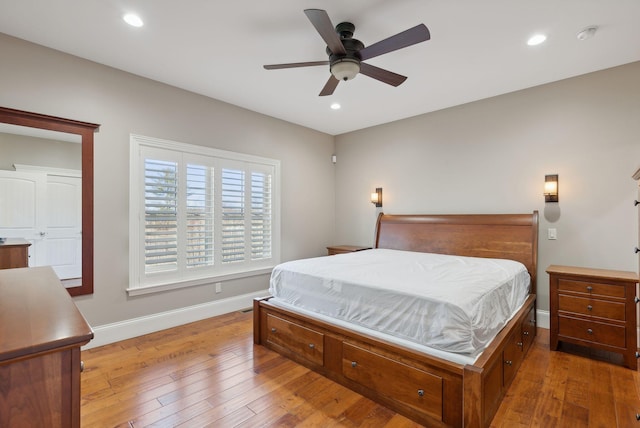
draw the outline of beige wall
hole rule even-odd
[[[214,294],[213,284],[132,298],[127,297],[129,262],[128,256],[129,145],[129,134],[133,133],[273,158],[281,160],[282,184],[282,259],[286,260],[324,254],[334,232],[334,165],[330,162],[334,147],[333,137],[156,82],[139,77],[0,34],[0,77],[0,105],[7,107],[102,124],[95,138],[95,295],[74,299],[92,326],[107,324],[269,288],[267,275],[247,279],[225,282],[221,294]]]
[[[131,298],[127,298],[128,262],[129,133],[134,133],[280,159],[282,163],[282,203],[283,261],[324,254],[324,246],[334,243],[372,245],[376,210],[368,201],[368,195],[378,185],[384,188],[384,211],[391,213],[491,213],[540,211],[539,308],[548,309],[547,265],[551,263],[636,270],[637,211],[632,205],[636,190],[630,175],[640,166],[640,62],[513,93],[335,137],[320,133],[9,37],[0,35],[0,76],[0,105],[101,124],[95,147],[95,295],[75,299],[91,325],[101,325],[265,289],[269,280],[264,276],[224,283],[224,293],[215,295],[211,285]],[[560,174],[560,204],[545,206],[542,191],[544,174]],[[545,239],[549,226],[558,229],[558,241]],[[335,145],[338,161],[335,166],[329,161]]]
[[[376,187],[383,187],[384,213],[517,213],[538,210],[540,214],[538,288],[540,297],[538,307],[544,310],[548,309],[548,276],[544,271],[549,264],[564,264],[638,271],[638,260],[632,251],[637,242],[638,214],[632,203],[636,196],[636,187],[631,177],[640,164],[640,62],[484,100],[336,137],[336,233],[342,243],[372,245],[376,211],[367,196]],[[559,173],[560,203],[545,205],[542,195],[544,174]],[[547,240],[547,228],[557,228],[557,241]]]
[[[76,170],[81,170],[81,148],[80,144],[76,143],[24,136],[7,133],[0,133],[0,170],[14,171],[14,164],[20,164]]]

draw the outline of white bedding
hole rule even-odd
[[[276,301],[363,327],[421,345],[474,358],[479,354],[523,304],[529,292],[530,277],[524,265],[510,260],[465,257],[382,249],[374,249],[351,253],[286,262],[275,267],[271,275],[270,292]]]

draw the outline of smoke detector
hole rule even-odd
[[[596,26],[589,26],[577,33],[577,39],[582,41],[591,38],[596,34],[598,27]]]

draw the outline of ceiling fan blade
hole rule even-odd
[[[329,61],[316,61],[314,62],[308,62],[292,63],[278,64],[264,65],[263,67],[268,70],[281,69],[292,68],[303,67],[316,66],[329,65]]]
[[[320,96],[325,96],[332,95],[336,88],[339,82],[338,78],[337,80],[332,74],[329,79],[323,88],[319,95]]]
[[[330,49],[332,53],[336,54],[345,55],[346,51],[340,39],[340,37],[336,31],[326,11],[317,9],[306,9],[304,12],[322,38]]]
[[[366,60],[383,54],[407,47],[430,39],[430,33],[427,27],[423,23],[416,26],[367,47],[359,51],[362,61]]]
[[[381,68],[373,66],[369,64],[361,63],[360,66],[360,73],[380,81],[396,87],[403,83],[407,78],[406,76],[403,76]]]

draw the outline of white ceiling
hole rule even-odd
[[[7,34],[330,134],[335,135],[598,70],[640,60],[640,0],[630,0],[335,0],[251,0],[218,1],[214,0],[0,0],[0,31]],[[334,25],[347,20],[356,26],[354,37],[369,45],[423,22],[431,31],[431,40],[369,60],[371,64],[409,77],[405,83],[395,88],[362,75],[349,82],[342,82],[331,97],[317,96],[329,77],[328,66],[266,71],[261,65],[268,64],[326,60],[325,44],[302,11],[308,8],[326,9]],[[146,22],[143,28],[130,27],[122,21],[122,14],[134,11]],[[526,39],[535,32],[547,32],[548,42],[536,47],[526,46]],[[579,41],[575,35],[590,24],[600,26],[595,38]],[[328,107],[338,101],[343,108],[336,112]]]

